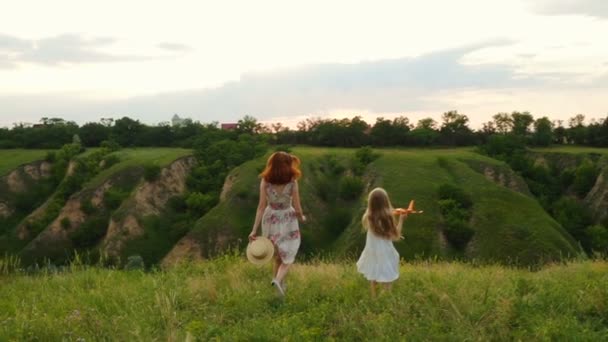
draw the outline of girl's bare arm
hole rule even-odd
[[[299,193],[299,189],[298,182],[294,180],[294,185],[292,191],[293,206],[299,219],[303,220],[301,221],[306,221],[306,217],[303,214]]]
[[[252,231],[249,236],[250,241],[251,240],[255,239],[264,211],[267,205],[267,200],[265,188],[265,182],[263,179],[260,183],[260,194],[258,206],[256,211],[256,215]]]
[[[398,236],[394,239],[397,240],[402,239],[403,237],[402,232],[403,222],[407,217],[407,213],[404,213],[399,215],[398,220],[396,227],[397,233]]]

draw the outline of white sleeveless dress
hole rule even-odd
[[[290,264],[294,262],[297,253],[300,245],[300,235],[299,226],[295,210],[292,205],[292,192],[294,183],[293,181],[283,186],[278,192],[277,186],[266,182],[267,205],[262,218],[262,235],[269,238],[276,247],[283,264]]]
[[[366,245],[357,263],[358,272],[362,273],[367,280],[385,283],[394,281],[399,278],[399,255],[391,240],[380,237],[376,235],[368,228],[366,239]]]

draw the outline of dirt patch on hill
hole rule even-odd
[[[196,162],[194,157],[185,157],[175,161],[168,166],[162,169],[160,175],[157,180],[150,182],[145,182],[137,188],[131,198],[124,202],[117,211],[119,214],[112,218],[106,235],[103,242],[104,250],[111,256],[118,256],[124,247],[126,242],[141,236],[144,234],[144,230],[139,221],[143,217],[151,215],[157,215],[161,214],[170,198],[182,194],[186,191],[186,180],[188,175]]]
[[[198,241],[191,236],[187,235],[179,241],[171,251],[166,255],[161,264],[162,267],[165,268],[172,266],[180,262],[194,260],[202,260],[202,250],[201,246]]]
[[[585,197],[585,202],[588,206],[593,214],[596,221],[602,221],[608,217],[608,167],[604,167],[597,178],[594,186]]]

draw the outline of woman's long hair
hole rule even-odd
[[[293,180],[299,179],[301,175],[300,166],[300,159],[294,155],[280,151],[272,154],[269,158],[266,166],[264,170],[260,175],[267,183],[280,185],[289,183]]]
[[[386,239],[395,240],[399,238],[400,234],[395,223],[393,213],[393,208],[390,202],[389,196],[385,190],[381,188],[375,188],[369,193],[367,209],[362,219],[362,224],[365,229],[370,229],[376,235]]]

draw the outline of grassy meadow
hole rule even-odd
[[[183,264],[166,271],[125,271],[74,264],[59,273],[44,272],[34,275],[6,272],[0,276],[0,341],[52,340],[81,341],[105,340],[112,341],[220,341],[404,340],[488,341],[493,340],[560,340],[599,341],[608,339],[608,263],[585,261],[548,266],[537,272],[501,266],[478,266],[460,263],[430,262],[402,263],[400,276],[391,292],[381,292],[377,299],[370,298],[367,282],[355,270],[354,262],[332,263],[317,261],[295,265],[287,280],[287,296],[281,300],[270,285],[270,269],[249,264],[237,254],[210,261]]]
[[[31,149],[0,149],[0,177],[8,173],[19,166],[23,164],[29,163],[38,160],[44,159],[46,155],[49,150]]]

